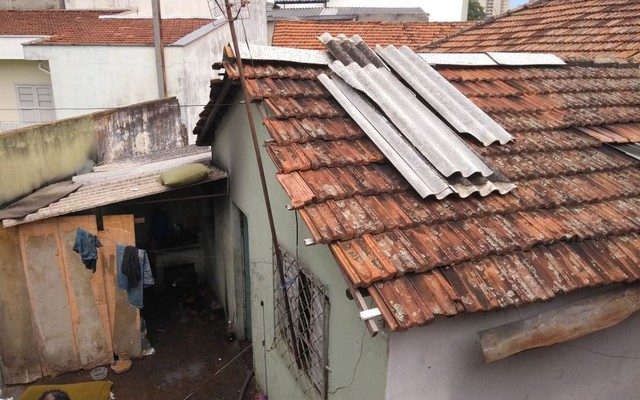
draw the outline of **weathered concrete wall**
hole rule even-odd
[[[127,107],[90,114],[10,131],[0,135],[0,205],[23,196],[49,183],[61,180],[73,175],[90,162],[110,161],[138,154],[148,154],[159,150],[186,145],[186,130],[180,122],[180,108],[176,98],[132,105]]]
[[[268,392],[269,398],[275,400],[301,399],[305,398],[277,350],[270,348],[274,338],[273,269],[270,234],[248,127],[242,104],[233,107],[220,125],[213,148],[215,164],[229,172],[230,192],[229,202],[215,210],[216,223],[226,223],[229,227],[238,226],[238,219],[230,213],[235,205],[247,216],[251,271],[251,320],[255,371],[260,387]],[[329,399],[384,399],[386,380],[387,340],[384,333],[372,339],[359,319],[356,305],[345,297],[346,285],[337,265],[328,248],[322,245],[306,246],[301,241],[310,235],[302,221],[296,222],[296,214],[286,209],[289,199],[275,178],[275,168],[263,146],[261,148],[280,243],[288,252],[293,253],[298,249],[300,263],[309,269],[326,286],[331,308],[329,326]],[[228,292],[240,296],[238,270],[239,262],[231,257],[241,253],[238,248],[241,244],[234,233],[225,238],[217,237],[218,269],[226,269]],[[269,137],[263,126],[258,125],[261,143]],[[362,359],[356,369],[356,363],[362,346]],[[239,309],[237,298],[229,298]],[[256,121],[262,120],[256,109],[255,115]],[[266,371],[263,357],[266,351]],[[235,318],[241,314],[236,309]],[[260,344],[264,338],[266,346]]]
[[[431,325],[391,335],[389,346],[389,363],[387,400],[411,399],[450,400],[466,399],[483,400],[508,399],[578,399],[582,400],[611,399],[626,400],[637,399],[640,392],[640,381],[638,377],[638,367],[640,363],[640,342],[637,334],[640,330],[640,315],[636,314],[618,325],[563,344],[530,350],[490,364],[484,363],[477,332],[528,317],[590,294],[585,292],[557,299],[549,303],[496,312],[437,320]]]
[[[64,0],[0,0],[0,9],[7,10],[46,10],[59,9],[64,8]]]
[[[162,100],[152,101],[95,114],[93,116],[97,141],[97,150],[100,161],[107,162],[142,154],[150,154],[159,150],[185,146],[187,142],[187,132],[181,120],[179,103],[176,98],[168,98]]]

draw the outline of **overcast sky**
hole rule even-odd
[[[525,3],[527,1],[525,0],[510,0],[510,2],[511,8],[519,6]]]

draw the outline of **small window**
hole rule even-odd
[[[55,114],[52,90],[52,86],[42,85],[16,85],[17,96],[20,108],[22,122],[33,123],[46,122],[55,120]]]
[[[276,347],[287,364],[288,368],[305,393],[319,399],[325,399],[327,394],[328,339],[329,303],[328,298],[325,293],[324,286],[313,277],[310,272],[300,266],[294,257],[283,251],[283,263],[286,285],[286,295],[289,300],[295,340],[291,336],[285,304],[285,292],[282,287],[276,267],[274,268],[275,335]]]

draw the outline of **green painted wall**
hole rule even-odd
[[[47,184],[73,175],[77,169],[89,159],[96,159],[96,141],[94,123],[91,116],[62,120],[52,123],[19,129],[0,135],[0,181],[3,185],[0,189],[0,205],[27,194]]]
[[[345,296],[346,285],[335,261],[328,248],[324,245],[304,246],[303,239],[311,236],[301,220],[298,225],[298,241],[296,241],[296,216],[294,212],[285,209],[290,200],[275,178],[276,169],[262,145],[261,147],[279,239],[288,252],[299,250],[299,262],[313,272],[318,279],[326,285],[331,307],[329,327],[329,362],[331,371],[329,375],[329,392],[343,386],[349,386],[329,395],[328,399],[381,399],[385,398],[388,335],[383,331],[374,339],[365,330],[365,325],[358,319],[358,311],[354,303]],[[230,190],[230,200],[247,215],[249,228],[251,272],[252,326],[254,361],[257,378],[261,388],[268,391],[269,398],[273,400],[289,400],[305,398],[276,350],[268,350],[273,342],[273,286],[270,236],[250,134],[243,106],[233,106],[218,128],[214,145],[214,163],[229,172]],[[224,266],[237,269],[237,263],[230,259],[238,253],[237,247],[241,245],[235,238],[235,234],[227,232],[227,239],[221,237],[225,228],[217,228],[218,253],[225,254]],[[221,222],[229,224],[231,217],[220,215],[234,210],[227,203],[216,208],[216,216]],[[259,123],[260,143],[270,138],[265,128]],[[255,121],[261,121],[262,117],[255,106]],[[362,358],[356,370],[363,336]],[[261,344],[264,337],[266,348]],[[266,371],[264,356],[266,351]]]

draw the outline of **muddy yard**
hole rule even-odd
[[[156,354],[134,361],[131,370],[119,375],[110,370],[107,379],[113,382],[113,391],[117,400],[208,400],[217,399],[224,400],[237,399],[244,382],[251,371],[252,353],[248,342],[228,340],[224,315],[211,316],[204,318],[192,315],[189,311],[178,306],[167,312],[164,318],[148,320],[148,336]],[[39,381],[34,384],[64,384],[90,381],[89,371],[69,373]],[[254,399],[259,395],[252,378],[244,399]],[[12,387],[9,392],[17,400],[24,387]],[[232,359],[242,352],[236,360]]]

